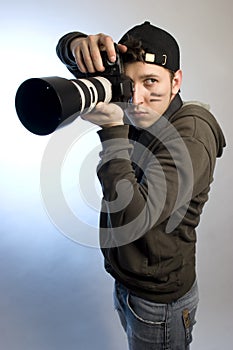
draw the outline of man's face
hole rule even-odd
[[[134,85],[133,100],[132,99],[133,104],[127,109],[126,113],[131,122],[136,126],[143,128],[148,128],[162,116],[167,109],[171,101],[178,92],[180,88],[182,78],[182,74],[180,70],[176,72],[174,77],[171,81],[171,76],[168,70],[160,66],[152,64],[148,64],[143,62],[134,62],[125,64],[125,74],[132,80]]]

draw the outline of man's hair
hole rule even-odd
[[[139,61],[144,62],[144,58],[145,50],[143,49],[141,41],[134,38],[135,37],[129,36],[128,37],[128,38],[124,43],[125,46],[127,46],[127,50],[126,53],[122,54],[122,58],[124,63],[130,63]]]

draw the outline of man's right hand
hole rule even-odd
[[[74,39],[71,43],[70,46],[71,51],[75,59],[77,65],[80,71],[84,73],[95,73],[96,71],[101,72],[106,68],[104,68],[100,52],[106,50],[108,57],[109,61],[114,63],[116,59],[116,55],[113,38],[108,35],[102,34],[104,33],[100,33],[95,35],[90,35],[85,38],[82,37]],[[119,51],[123,53],[127,51],[127,47],[124,45],[118,44]]]

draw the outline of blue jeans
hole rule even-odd
[[[188,350],[192,339],[192,330],[195,323],[195,315],[198,303],[198,289],[196,281],[189,292],[176,301],[169,304],[161,304],[145,300],[135,295],[118,282],[115,282],[114,297],[114,303],[119,315],[121,323],[128,337],[129,350]]]

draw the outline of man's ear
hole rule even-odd
[[[182,72],[181,70],[177,70],[174,75],[172,82],[172,94],[175,95],[180,91],[180,89],[182,82]]]

